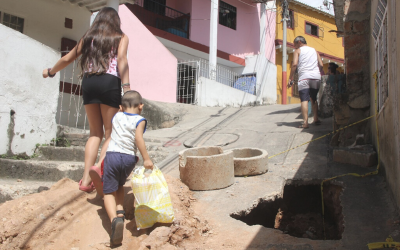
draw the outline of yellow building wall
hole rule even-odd
[[[324,15],[315,11],[291,2],[289,4],[289,9],[294,12],[294,29],[287,29],[287,42],[292,44],[296,36],[302,36],[307,40],[307,45],[316,49],[320,53],[324,53],[339,58],[344,59],[344,49],[341,37],[337,37],[335,32],[327,32],[331,30],[337,30],[335,23],[334,17]],[[282,103],[282,51],[278,49],[276,52],[277,80],[277,104]],[[276,40],[283,40],[283,32],[282,15],[281,2],[278,0],[276,4],[277,6],[277,11]],[[305,23],[306,21],[319,26],[319,34],[323,33],[323,37],[316,37],[305,33]],[[300,98],[293,96],[292,88],[287,90],[287,103],[300,103]],[[286,64],[287,66],[287,77],[289,82],[289,76],[291,71],[290,66],[293,59],[293,53],[289,53],[290,49],[288,46],[288,60]],[[329,64],[324,62],[324,72],[327,73]],[[344,68],[338,68],[341,73]]]

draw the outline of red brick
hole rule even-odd
[[[369,28],[370,23],[369,23],[370,21],[369,20],[365,20],[360,22],[354,21],[353,24],[353,31],[363,33],[368,31],[370,27]]]
[[[346,74],[354,73],[362,71],[365,66],[368,62],[365,61],[363,57],[359,56],[361,57],[358,57],[346,58]]]
[[[352,32],[352,26],[353,26],[352,22],[344,22],[344,31],[347,32]]]
[[[363,46],[368,47],[367,51],[369,48],[369,36],[366,34],[352,34],[346,36],[344,42],[345,48],[348,49],[357,46]]]

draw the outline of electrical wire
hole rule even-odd
[[[256,8],[258,7],[247,3],[240,0],[236,0],[244,4],[248,5],[252,7]]]

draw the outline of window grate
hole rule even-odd
[[[220,24],[229,28],[236,30],[237,15],[237,11],[236,7],[233,6],[222,1],[220,1],[219,6],[219,24]]]
[[[387,20],[386,7],[387,3],[383,0],[380,0],[378,6],[378,10],[376,14],[374,23],[373,36],[375,39],[376,44],[375,53],[375,67],[377,72],[378,92],[377,108],[379,112],[383,107],[385,102],[388,97],[389,92],[388,85],[388,76],[389,78],[388,69],[388,44],[387,29],[388,25]]]
[[[8,27],[23,33],[24,21],[24,19],[7,13],[3,13],[2,24]],[[0,15],[1,17],[1,12]]]
[[[318,36],[318,26],[306,22],[306,33],[310,35],[317,36]]]

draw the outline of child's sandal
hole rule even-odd
[[[122,217],[115,217],[112,222],[111,227],[111,233],[110,242],[112,246],[114,246],[121,245],[122,243],[123,238],[124,220]]]
[[[118,218],[122,218],[125,222],[125,211],[123,210],[117,210],[116,213]],[[118,217],[119,213],[120,214],[124,215],[122,217]]]

